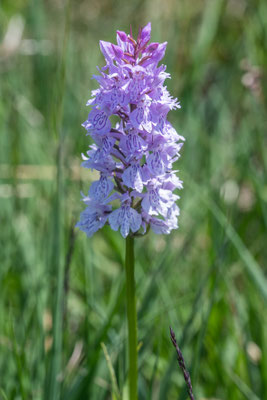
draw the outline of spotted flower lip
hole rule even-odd
[[[116,231],[119,227],[121,233],[124,238],[128,236],[130,230],[134,233],[138,231],[140,229],[142,221],[141,215],[133,208],[128,204],[126,203],[127,204],[122,204],[122,206],[118,209],[114,210],[109,216],[109,222],[112,229]]]
[[[181,108],[177,99],[171,96],[163,82],[171,76],[166,71],[166,65],[158,65],[164,56],[167,43],[150,43],[151,33],[151,26],[149,22],[145,27],[140,28],[136,39],[122,31],[117,30],[117,45],[100,40],[100,48],[106,63],[103,68],[97,68],[100,74],[92,76],[100,86],[91,92],[91,97],[86,104],[92,108],[83,126],[94,143],[83,156],[82,166],[99,172],[99,179],[91,184],[87,195],[82,198],[87,207],[81,214],[80,220],[76,225],[90,237],[105,225],[109,225],[115,231],[119,230],[122,236],[146,234],[149,226],[157,234],[168,234],[174,229],[178,228],[178,218],[180,211],[176,203],[179,196],[173,192],[183,187],[182,181],[178,178],[172,164],[179,159],[184,137],[179,134],[167,119],[169,111]],[[114,118],[117,122],[113,125]]]

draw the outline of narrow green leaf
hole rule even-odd
[[[114,369],[112,364],[111,359],[109,355],[106,347],[104,343],[102,342],[101,341],[101,346],[104,353],[105,357],[108,367],[112,384],[112,395],[114,398],[114,400],[121,400],[121,395],[119,390],[117,381]]]

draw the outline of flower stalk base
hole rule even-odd
[[[129,366],[129,400],[138,400],[138,366],[137,361],[138,357],[137,350],[137,320],[136,307],[135,288],[134,265],[134,238],[129,236],[126,239],[126,255],[125,259],[126,279],[126,287],[127,309],[128,333],[128,344]]]

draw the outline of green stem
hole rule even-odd
[[[129,363],[129,400],[138,400],[138,377],[137,370],[138,372],[137,359],[138,356],[137,351],[137,318],[136,311],[135,288],[134,265],[134,238],[128,236],[126,239],[126,256],[125,260],[126,276],[126,286],[127,308],[128,332],[128,341]]]

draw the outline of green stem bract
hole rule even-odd
[[[127,312],[128,330],[128,343],[129,365],[129,400],[138,400],[138,368],[137,361],[138,357],[137,350],[137,318],[136,309],[135,288],[134,265],[134,238],[129,236],[126,239],[126,255],[125,259],[126,279]]]

